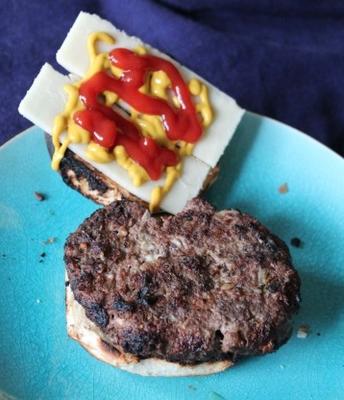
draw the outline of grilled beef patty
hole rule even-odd
[[[161,216],[151,217],[145,207],[134,202],[118,201],[93,213],[67,240],[65,247],[65,261],[71,288],[77,301],[82,305],[88,318],[101,328],[108,344],[122,352],[134,354],[141,359],[155,357],[185,364],[191,364],[228,359],[233,360],[236,356],[272,352],[288,339],[291,333],[290,318],[299,308],[299,277],[293,268],[287,246],[254,218],[235,210],[227,210],[216,212],[212,206],[200,199],[193,199],[177,216]]]

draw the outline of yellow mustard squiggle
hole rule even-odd
[[[68,95],[68,100],[66,104],[65,109],[62,113],[55,117],[52,133],[53,144],[55,150],[52,159],[52,164],[51,162],[52,169],[57,170],[59,169],[60,163],[64,155],[67,148],[72,142],[72,141],[68,134],[67,137],[63,142],[61,146],[60,141],[60,137],[63,132],[67,129],[68,124],[68,120],[75,109],[77,105],[78,99],[78,90],[72,85],[66,85],[64,88]]]
[[[124,146],[116,146],[112,152],[98,144],[90,141],[90,133],[75,123],[73,119],[74,112],[85,109],[79,98],[79,88],[82,83],[101,70],[109,70],[116,78],[121,76],[122,70],[112,65],[106,52],[97,52],[98,41],[104,42],[111,45],[115,43],[115,38],[104,32],[95,32],[89,35],[87,45],[90,62],[90,66],[84,78],[77,82],[66,85],[64,89],[69,96],[64,111],[55,118],[52,134],[55,151],[52,160],[52,169],[57,170],[68,146],[72,143],[82,143],[87,144],[86,157],[100,163],[106,163],[115,161],[122,167],[126,169],[135,186],[140,186],[150,179],[145,169],[130,158],[126,152]],[[159,144],[175,151],[182,157],[192,154],[194,145],[183,141],[170,141],[167,137],[160,116],[144,115],[131,108],[126,107],[130,114],[131,119],[140,126],[143,134],[156,140]],[[141,88],[141,92],[170,101],[175,107],[179,107],[178,99],[170,93],[172,83],[164,71],[157,71],[150,74]],[[197,97],[196,111],[200,114],[202,124],[205,128],[210,124],[213,118],[213,113],[209,100],[207,87],[197,79],[192,79],[189,83],[190,94]],[[149,207],[151,212],[158,210],[162,199],[181,175],[182,161],[176,166],[167,167],[165,180],[163,186],[157,186],[152,190]],[[119,102],[118,94],[106,90],[103,94],[105,104],[110,107]],[[143,46],[139,46],[134,50],[139,54],[146,54],[147,50]],[[68,133],[60,145],[61,136],[64,131]]]
[[[129,175],[131,178],[134,185],[138,187],[139,186],[146,182],[150,179],[147,173],[144,168],[130,158],[127,153],[124,147],[119,145],[114,148],[114,152],[115,158],[119,165],[128,171]]]
[[[209,101],[208,91],[207,86],[202,83],[197,79],[192,79],[189,83],[189,89],[192,95],[199,97],[199,101],[196,106],[196,110],[201,114],[203,127],[206,127],[210,125],[213,119],[213,111]]]
[[[91,141],[88,145],[85,155],[90,159],[96,162],[101,163],[107,163],[113,161],[114,161],[115,157],[114,156],[111,152],[109,152],[103,147],[97,143]]]
[[[162,199],[169,191],[172,187],[175,181],[180,177],[182,166],[181,162],[177,166],[173,167],[166,167],[166,178],[163,186],[157,186],[152,190],[149,208],[151,212],[158,210]]]

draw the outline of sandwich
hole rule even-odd
[[[70,73],[64,76],[47,64],[43,66],[26,95],[19,105],[19,112],[50,135],[53,143],[52,168],[58,170],[67,184],[101,204],[107,204],[123,198],[140,201],[148,205],[152,212],[161,210],[174,214],[182,210],[186,203],[198,194],[213,181],[216,176],[218,161],[228,145],[244,112],[233,99],[166,55],[152,48],[137,38],[129,36],[98,16],[81,12],[56,55],[57,62]]]
[[[233,99],[167,55],[132,37],[97,16],[81,12],[56,55],[57,62],[69,72],[64,75],[45,63],[19,106],[19,112],[45,131],[52,169],[59,172],[66,184],[103,206],[88,218],[66,239],[64,256],[66,272],[66,310],[68,334],[97,358],[114,366],[140,375],[169,376],[202,375],[223,371],[243,356],[264,354],[274,351],[290,338],[292,317],[300,306],[300,280],[293,266],[287,246],[254,218],[236,210],[216,210],[208,203],[197,196],[216,179],[219,160],[229,145],[244,112]]]

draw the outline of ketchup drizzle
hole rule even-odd
[[[113,50],[109,55],[112,64],[124,71],[118,79],[105,71],[100,71],[81,84],[79,92],[81,100],[85,104],[86,110],[77,111],[74,115],[74,121],[92,134],[92,140],[111,151],[115,145],[123,145],[130,158],[137,162],[145,169],[152,180],[159,179],[166,166],[175,166],[179,161],[177,154],[173,151],[159,145],[152,138],[143,136],[139,128],[135,123],[124,117],[112,108],[105,105],[99,100],[99,96],[106,90],[114,92],[127,103],[141,113],[152,115],[160,115],[168,138],[172,140],[183,140],[194,144],[203,132],[187,86],[175,66],[168,61],[152,55],[139,55],[128,49],[119,48]],[[171,81],[172,89],[180,102],[180,108],[175,108],[165,100],[139,92],[150,72],[163,70]]]

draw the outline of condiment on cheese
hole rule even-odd
[[[139,186],[150,180],[157,180],[165,176],[164,185],[153,188],[150,201],[150,211],[158,210],[162,199],[171,188],[182,172],[183,157],[191,154],[195,143],[201,138],[205,127],[209,125],[213,118],[213,113],[209,100],[207,87],[197,79],[192,79],[187,85],[178,70],[172,63],[157,56],[149,55],[142,45],[133,51],[125,48],[116,48],[108,52],[97,52],[97,42],[102,41],[113,45],[116,40],[109,34],[102,32],[94,32],[89,35],[87,44],[90,61],[89,70],[84,78],[77,82],[66,85],[65,89],[68,95],[68,101],[63,112],[55,118],[52,135],[55,151],[52,161],[52,168],[56,170],[68,146],[72,143],[87,143],[86,157],[98,163],[116,162],[128,171],[134,185]],[[67,130],[67,137],[60,144],[60,135]]]

